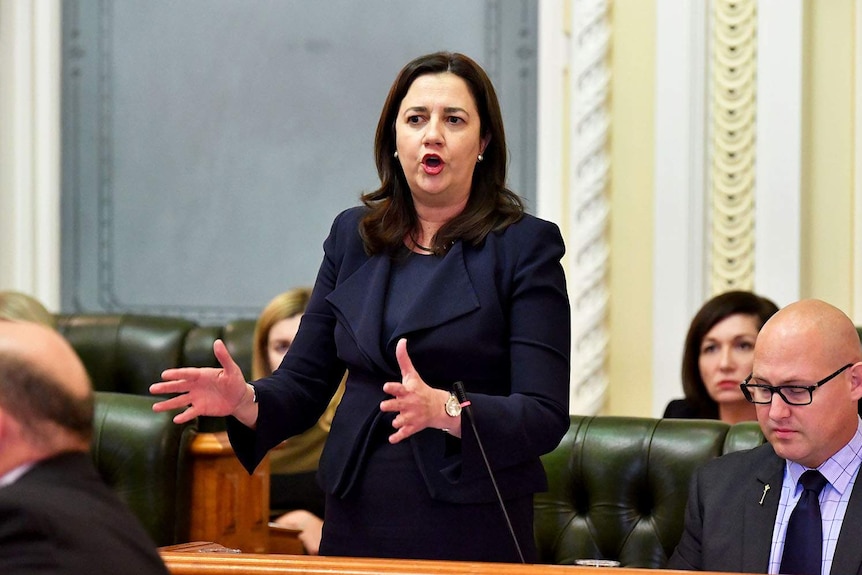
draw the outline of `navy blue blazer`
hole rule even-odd
[[[774,451],[771,445],[767,443],[751,450],[727,454],[706,464],[695,474],[690,488],[683,535],[668,563],[667,569],[709,571],[727,571],[745,573],[766,573],[768,569],[773,529],[777,514],[785,463]],[[862,574],[862,494],[862,481],[857,479],[846,511],[834,556],[831,573],[838,575]],[[763,496],[766,483],[773,487]]]
[[[464,382],[479,433],[504,498],[545,491],[547,484],[539,456],[554,449],[569,426],[570,311],[561,259],[565,250],[558,226],[529,215],[502,231],[489,234],[479,247],[456,241],[412,302],[392,335],[382,333],[385,300],[392,260],[386,255],[367,256],[359,234],[359,223],[366,209],[358,206],[339,214],[324,244],[324,256],[310,301],[293,344],[276,373],[254,383],[259,401],[259,420],[254,431],[229,417],[228,428],[231,442],[241,462],[251,472],[270,449],[285,438],[304,431],[319,418],[347,368],[349,378],[318,468],[320,483],[328,493],[343,497],[353,486],[373,430],[384,415],[378,407],[384,398],[383,383],[402,379],[395,357],[396,342],[404,336],[413,365],[430,386],[449,390],[455,381]],[[453,452],[452,439],[439,429],[425,429],[408,439],[431,496],[442,501],[473,502],[494,501],[495,495],[473,434],[465,419],[459,449]]]

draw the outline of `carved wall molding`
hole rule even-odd
[[[569,75],[570,113],[568,189],[568,210],[569,292],[572,310],[572,412],[594,414],[601,410],[605,402],[608,387],[607,362],[609,339],[607,324],[609,293],[608,279],[609,249],[607,234],[609,211],[608,189],[610,166],[608,147],[610,124],[609,100],[611,71],[608,62],[611,32],[609,17],[609,2],[605,0],[572,0],[570,71]]]
[[[712,21],[711,144],[712,157],[709,178],[711,197],[711,256],[710,285],[713,295],[736,288],[750,290],[754,288],[755,168],[756,118],[756,45],[757,41],[756,0],[714,0]]]

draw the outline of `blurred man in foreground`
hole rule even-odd
[[[103,482],[93,464],[89,451],[92,432],[94,397],[87,373],[71,346],[54,330],[34,323],[0,320],[0,574],[39,574],[117,573],[147,575],[168,573],[151,539],[135,517]]]

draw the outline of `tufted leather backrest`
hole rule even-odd
[[[213,342],[218,338],[222,339],[234,359],[247,379],[251,379],[252,352],[254,328],[256,323],[254,319],[235,319],[221,326],[197,326],[188,333],[183,349],[183,357],[181,365],[188,366],[206,366],[219,367],[213,352]]]
[[[189,448],[197,427],[194,422],[178,425],[171,421],[176,412],[155,413],[152,409],[155,398],[122,393],[96,392],[94,431],[91,443],[91,455],[100,474],[140,520],[158,545],[170,545],[188,541],[192,476],[192,458]]]
[[[535,534],[541,563],[571,564],[577,559],[595,558],[616,560],[626,567],[663,568],[681,536],[690,477],[698,466],[726,452],[757,446],[765,441],[755,422],[731,426],[715,420],[692,420],[597,416],[572,416],[570,428],[557,448],[542,458],[549,479],[549,491],[535,496]]]
[[[251,378],[251,351],[254,319],[234,320],[222,326],[202,326],[191,320],[177,317],[128,314],[97,314],[57,314],[57,329],[71,344],[81,358],[92,380],[95,390],[147,395],[150,384],[157,382],[163,369],[181,366],[218,366],[212,350],[213,341],[221,337],[246,376]]]
[[[218,338],[223,340],[227,348],[247,379],[251,380],[252,351],[254,330],[256,321],[252,319],[236,319],[222,326],[196,326],[188,332],[182,352],[183,357],[179,365],[186,366],[213,367],[220,367],[213,353],[213,342]],[[210,432],[222,431],[226,429],[226,424],[224,418],[218,417],[200,417],[199,422],[199,430]]]
[[[162,370],[179,365],[183,355],[183,348],[187,334],[196,324],[192,321],[179,318],[122,314],[57,315],[57,328],[71,344],[81,358],[97,391],[111,391],[138,394],[147,394],[149,385],[157,381]]]
[[[97,392],[95,431],[92,444],[93,457],[104,478],[133,510],[159,545],[169,545],[188,541],[191,480],[191,461],[188,444],[194,431],[219,431],[225,428],[224,418],[199,418],[195,423],[178,426],[171,421],[173,414],[152,412],[152,405],[156,399],[149,395],[149,386],[160,379],[161,372],[169,367],[188,366],[218,366],[212,348],[215,338],[222,338],[245,374],[250,378],[252,337],[255,321],[246,319],[235,320],[223,326],[203,326],[184,318],[165,316],[93,313],[93,314],[57,314],[57,329],[70,343],[81,358]]]
[[[680,537],[689,479],[695,467],[714,456],[760,444],[764,440],[755,422],[730,427],[715,420],[658,420],[645,418],[572,416],[570,429],[557,449],[542,458],[549,477],[549,492],[536,495],[536,538],[542,563],[570,563],[577,558],[610,558],[632,567],[663,567]],[[175,438],[156,439],[159,423],[140,416],[141,401],[153,404],[147,390],[165,368],[181,366],[218,366],[212,351],[213,340],[222,337],[246,377],[250,377],[254,319],[239,319],[222,326],[203,326],[183,318],[126,314],[58,314],[58,329],[79,353],[98,391],[140,395],[137,399],[113,398],[114,394],[101,394],[102,428],[94,439],[94,452],[107,479],[121,486],[121,494],[151,527],[159,544],[182,542],[160,530],[169,511],[153,500],[153,492],[134,484],[135,478],[149,481],[154,474],[133,466],[150,458],[149,468],[157,470],[163,481],[178,481],[177,497],[184,487],[185,452],[177,458],[177,473],[151,462],[158,455],[138,444],[142,435],[135,435],[134,426],[139,425],[148,442],[175,442]],[[196,425],[201,432],[223,429],[223,418],[200,418]],[[182,532],[187,512],[180,513],[189,500],[185,497],[172,503],[179,518],[173,536]],[[121,469],[132,469],[132,477],[121,477]],[[95,451],[98,442],[112,448]],[[159,501],[168,502],[173,496],[165,496]],[[179,431],[171,422],[166,428]],[[138,402],[136,408],[125,401]]]

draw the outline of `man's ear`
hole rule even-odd
[[[12,418],[4,408],[0,405],[0,446],[4,445],[4,441],[10,437],[13,427],[18,425],[18,422]]]
[[[849,369],[851,380],[851,397],[858,401],[862,396],[862,362],[857,362]]]
[[[17,437],[21,436],[23,427],[21,421],[17,418],[8,410],[2,406],[0,406],[0,441],[7,440],[11,437]]]

